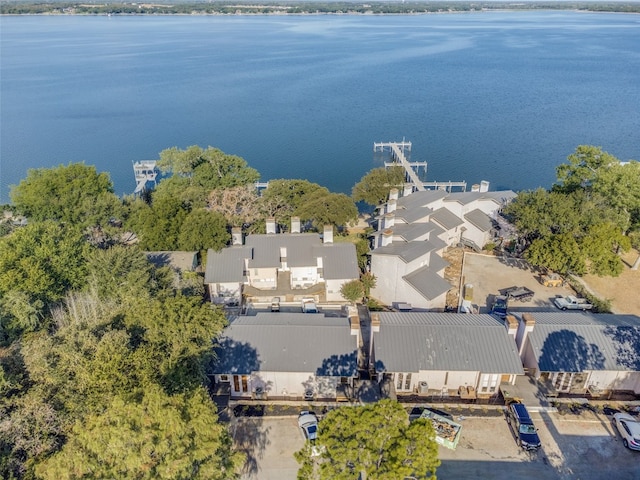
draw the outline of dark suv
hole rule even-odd
[[[512,403],[508,408],[507,419],[512,426],[517,437],[518,444],[525,450],[536,450],[542,446],[534,424],[530,417],[525,405],[521,403]]]

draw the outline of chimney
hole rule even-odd
[[[381,246],[383,247],[388,245],[392,243],[393,237],[393,231],[390,229],[386,229],[382,232],[381,241]]]
[[[398,200],[399,196],[399,190],[396,188],[392,188],[389,193],[389,200]]]
[[[388,229],[394,226],[395,222],[395,214],[393,213],[387,213],[383,218],[383,230]]]
[[[482,180],[480,184],[480,192],[488,192],[489,190],[489,181]]]
[[[387,202],[387,206],[386,210],[388,214],[389,213],[395,212],[395,211],[397,207],[397,200],[393,199],[391,199]]]
[[[380,321],[380,317],[378,313],[372,313],[370,314],[371,318],[371,327],[372,333],[374,332],[378,333],[380,330],[380,326],[381,322]]]
[[[300,221],[300,217],[291,217],[291,233],[300,233],[301,226]]]
[[[232,245],[243,245],[243,236],[241,227],[233,227],[231,233],[232,231]]]
[[[405,197],[413,193],[413,185],[409,183],[407,184],[405,184],[403,191],[403,197]]]
[[[516,342],[520,356],[522,357],[524,350],[526,346],[528,334],[534,330],[535,320],[530,313],[524,313],[522,316],[522,320],[519,326],[516,338]]]
[[[353,306],[348,306],[348,316],[350,324],[350,331],[351,335],[359,335],[360,329],[360,320],[358,312],[357,307]]]
[[[277,233],[276,223],[275,218],[271,217],[266,219],[266,233],[269,234],[273,234]]]
[[[518,329],[518,322],[516,318],[512,315],[507,315],[505,318],[505,327],[506,325],[508,335],[511,336],[515,343],[516,334]]]
[[[480,185],[478,184],[473,184],[471,188],[471,191],[474,192],[479,192],[480,190]]]
[[[326,225],[324,226],[323,235],[323,243],[326,244],[332,244],[333,242],[333,225]]]

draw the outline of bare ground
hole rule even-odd
[[[587,275],[583,276],[583,280],[598,298],[611,300],[612,309],[614,313],[623,314],[631,314],[640,315],[640,270],[631,270],[631,267],[640,253],[634,249],[622,255],[623,262],[625,266],[623,273],[618,277],[601,277],[594,275]]]

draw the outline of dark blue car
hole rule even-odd
[[[508,412],[507,419],[512,426],[517,437],[518,444],[525,450],[534,451],[541,447],[541,443],[537,433],[537,429],[532,421],[524,404],[520,403],[512,403],[508,408]]]

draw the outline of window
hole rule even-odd
[[[411,373],[407,373],[406,377],[405,386],[405,390],[409,390],[411,387],[411,378],[412,374]]]
[[[397,385],[396,386],[397,390],[402,390],[403,382],[403,373],[398,373],[397,381]]]
[[[221,382],[228,382],[228,375],[220,375],[220,377],[219,377]]]
[[[490,393],[496,391],[499,375],[495,374],[484,374],[481,378],[481,382],[480,391],[483,393]]]

